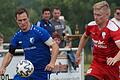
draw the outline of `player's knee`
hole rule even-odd
[[[85,80],[100,80],[95,77],[90,75],[86,75],[85,78]]]

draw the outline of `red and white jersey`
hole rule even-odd
[[[106,26],[100,30],[98,26],[95,22],[95,21],[90,22],[87,27],[86,30],[86,32],[85,32],[88,37],[89,35],[92,39],[94,44],[93,53],[93,57],[94,55],[93,61],[94,59],[99,61],[101,61],[99,62],[103,61],[105,62],[107,57],[113,57],[117,54],[119,50],[115,43],[119,41],[120,41],[120,30],[118,26],[115,25],[117,24],[113,24],[115,23],[109,20]]]
[[[120,27],[120,20],[119,22],[116,18],[112,18],[111,21],[112,21],[117,25]]]

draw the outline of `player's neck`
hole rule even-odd
[[[101,29],[105,27],[106,27],[107,23],[108,25],[108,20],[105,21],[101,24],[97,25],[99,26],[99,29]]]
[[[59,22],[59,18],[54,18],[53,16],[53,20],[57,21],[58,22]]]
[[[28,27],[25,29],[21,31],[26,32],[30,30],[31,26],[31,25],[32,24],[28,23]]]

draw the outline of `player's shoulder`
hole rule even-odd
[[[88,23],[88,26],[92,26],[97,25],[95,21],[92,21]]]
[[[21,35],[22,32],[19,28],[19,31],[18,29],[14,35],[17,36]]]
[[[21,30],[17,30],[12,37],[14,39],[21,38],[21,33],[22,31]]]
[[[41,33],[47,31],[45,29],[39,26],[33,25],[32,26],[31,30],[35,32]]]
[[[106,26],[109,30],[113,31],[117,31],[119,28],[113,21],[109,20],[108,25]]]
[[[95,21],[92,21],[90,22],[86,25],[87,30],[88,29],[96,28],[97,25]]]
[[[45,20],[43,19],[39,21],[38,20],[39,24],[44,24],[45,22]]]
[[[35,25],[32,25],[31,30],[36,30],[34,31],[43,30],[43,28],[39,26]]]

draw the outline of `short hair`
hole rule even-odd
[[[51,10],[48,8],[43,8],[42,13],[42,14],[46,11],[50,11],[51,14]]]
[[[2,33],[0,31],[0,38],[4,39],[4,37]]]
[[[120,7],[116,7],[115,10],[116,12],[116,10],[120,10]]]
[[[62,10],[58,7],[54,7],[53,10],[53,12],[56,8],[56,10],[60,10],[60,11]]]
[[[59,33],[58,32],[54,32],[52,36],[53,40],[55,38],[59,38],[61,41],[61,37]]]
[[[107,12],[107,13],[110,17],[111,12],[110,11],[109,3],[108,5],[107,1],[102,1],[100,2],[99,2],[95,4],[94,3],[93,9],[96,10],[101,10],[101,9],[106,12]]]
[[[23,13],[26,13],[29,18],[29,16],[28,11],[24,8],[19,8],[16,10],[15,17],[17,18],[18,13],[19,15]]]

